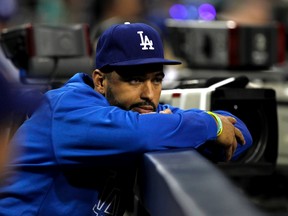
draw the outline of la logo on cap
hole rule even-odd
[[[136,33],[140,35],[140,37],[141,41],[140,46],[142,46],[142,50],[154,50],[153,43],[153,41],[149,39],[147,35],[144,35],[143,37],[143,31],[139,31]]]

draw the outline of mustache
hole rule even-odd
[[[149,101],[144,101],[146,102],[142,102],[136,103],[130,106],[129,109],[130,110],[136,107],[146,106],[149,105],[147,106],[152,106],[153,107],[153,111],[156,111],[156,106],[153,102]]]

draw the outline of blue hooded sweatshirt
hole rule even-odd
[[[215,140],[217,136],[217,126],[215,120],[204,111],[197,109],[183,110],[167,105],[158,105],[157,112],[170,108],[173,114],[141,114],[131,111],[126,111],[114,106],[110,106],[105,97],[94,90],[92,79],[87,74],[77,73],[63,87],[46,92],[43,103],[19,128],[11,143],[11,159],[0,189],[0,215],[7,216],[27,215],[32,216],[61,216],[65,215],[74,216],[84,215],[86,216],[123,215],[131,197],[137,163],[143,153],[170,149],[189,148],[197,149],[210,140]],[[252,138],[244,123],[239,119],[228,112],[220,111],[221,115],[230,115],[237,119],[236,127],[240,129],[247,143],[243,146],[239,144],[232,159],[236,158],[252,145]]]

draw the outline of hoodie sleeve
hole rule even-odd
[[[216,111],[212,111],[221,115],[227,116],[231,116],[235,118],[236,118],[237,122],[236,121],[235,127],[239,129],[242,133],[245,139],[246,144],[244,145],[238,143],[236,150],[232,158],[232,160],[236,160],[237,158],[251,147],[253,143],[253,140],[251,135],[247,127],[243,121],[236,116],[230,113],[225,111],[218,110]]]
[[[70,164],[79,164],[83,163],[90,164],[102,162],[108,163],[117,161],[121,164],[124,160],[129,163],[136,156],[142,153],[150,151],[156,151],[168,149],[187,148],[197,148],[208,140],[213,140],[216,138],[217,126],[213,118],[205,112],[198,110],[190,110],[173,114],[141,114],[130,111],[125,111],[117,107],[109,105],[102,95],[91,91],[90,96],[87,94],[65,93],[53,103],[51,133],[51,138],[56,158],[59,163]],[[74,101],[78,101],[76,105]]]
[[[245,139],[246,144],[244,145],[238,143],[236,150],[231,160],[236,160],[253,145],[253,139],[250,132],[247,127],[246,125],[241,119],[229,112],[221,110],[213,110],[213,112],[221,115],[234,117],[237,121],[235,125],[235,127],[239,129],[242,133]],[[217,150],[214,148],[207,147],[208,145],[203,144],[201,147],[201,152],[206,152],[203,154],[208,157],[215,161],[221,161],[225,160],[224,152],[218,149],[220,148],[216,148]],[[166,104],[164,105],[159,107],[159,111],[164,110],[169,108],[173,113],[179,113],[186,112],[183,110]],[[202,112],[201,110],[193,109],[196,112]]]

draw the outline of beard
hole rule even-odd
[[[124,110],[128,111],[133,109],[134,108],[143,106],[148,105],[153,107],[153,112],[156,112],[156,106],[152,101],[148,101],[148,100],[136,103],[133,104],[128,107],[127,107],[118,101],[117,100],[112,92],[111,88],[109,86],[106,91],[106,92],[105,96],[111,106],[116,106]]]
[[[108,86],[106,92],[105,96],[107,100],[111,106],[116,106],[124,110],[130,110],[118,101],[117,100],[112,92],[111,88],[109,87]]]

